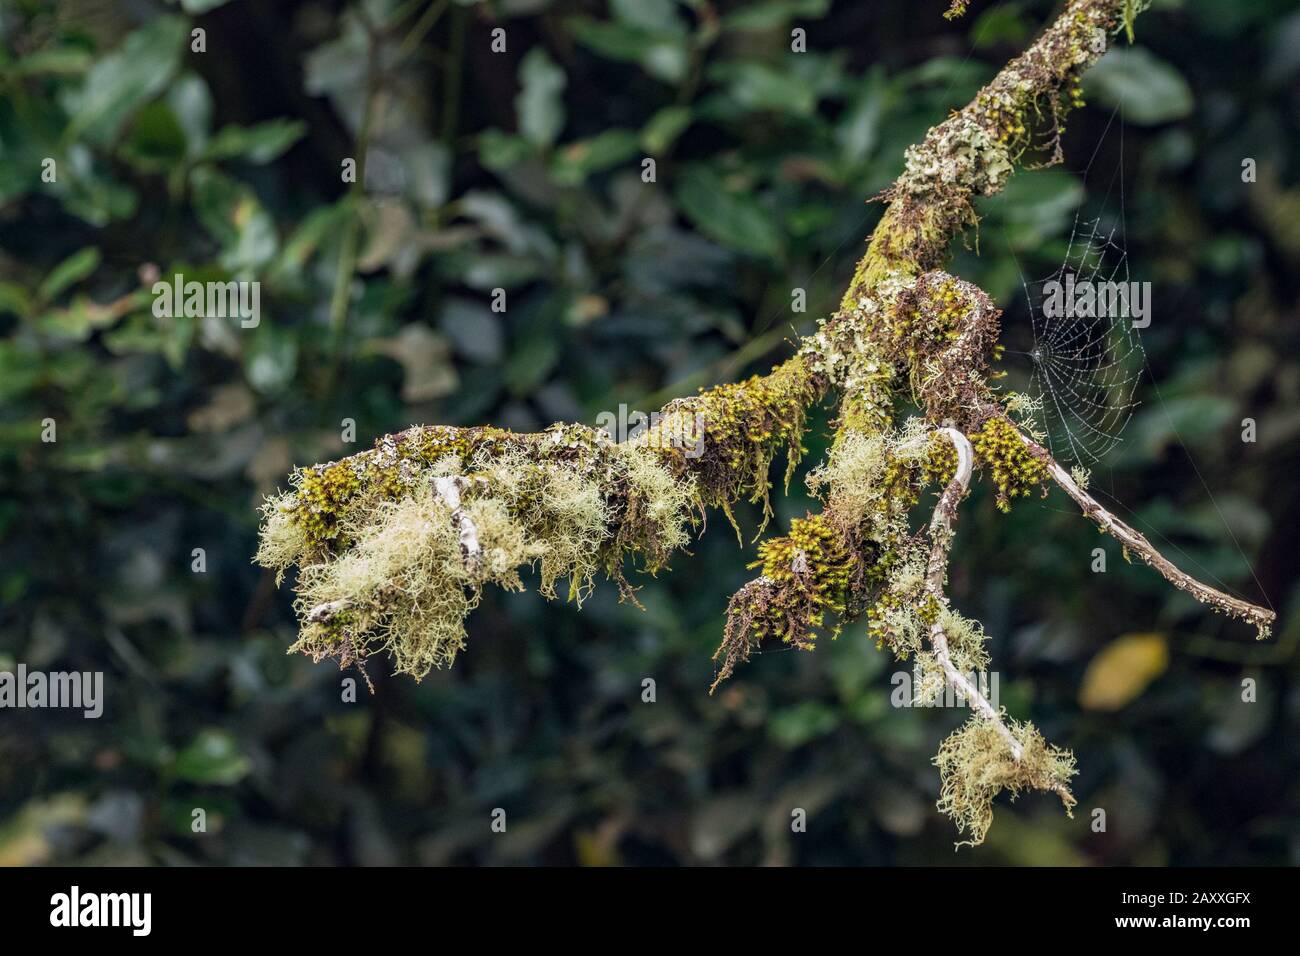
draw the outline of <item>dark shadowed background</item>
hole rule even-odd
[[[986,845],[953,854],[954,827],[936,812],[935,749],[962,714],[892,707],[894,663],[854,625],[813,653],[765,652],[708,697],[725,605],[754,557],[715,514],[702,540],[627,606],[605,585],[579,611],[529,594],[487,594],[456,667],[417,683],[370,662],[376,692],[345,704],[338,668],[284,653],[296,634],[288,587],[253,565],[258,503],[293,467],[345,455],[411,423],[500,424],[524,430],[640,408],[769,366],[836,304],[881,205],[865,203],[901,170],[903,151],[1019,50],[1053,9],[1045,2],[976,2],[964,20],[944,21],[941,0],[359,2],[4,0],[0,4],[0,668],[104,671],[105,713],[0,710],[0,863],[1283,864],[1300,862],[1296,583],[1300,453],[1300,187],[1300,14],[1288,0],[1162,0],[1088,77],[1057,168],[1018,175],[951,264],[1005,307],[1008,387],[1027,387],[1030,319],[1020,285],[1059,268],[1076,215],[1118,230],[1133,278],[1154,286],[1140,406],[1117,448],[1093,469],[1093,489],[1188,570],[1281,613],[1272,642],[1195,605],[1100,535],[1059,492],[1000,513],[979,483],[958,524],[951,597],[988,629],[1002,703],[1079,757],[1074,820],[1050,797],[1002,798]],[[261,281],[261,322],[153,317],[149,287],[172,274]],[[808,507],[800,480],[776,508],[782,525]],[[364,189],[341,182],[345,158],[366,156]],[[825,451],[825,414],[808,437],[809,466]],[[807,53],[791,52],[793,28],[806,29]],[[807,833],[791,833],[793,809],[806,810]],[[493,808],[507,811],[506,833],[491,832]],[[645,156],[656,158],[656,183],[641,182]],[[807,290],[807,312],[792,312],[793,288]],[[206,810],[207,833],[192,832],[193,809]]]

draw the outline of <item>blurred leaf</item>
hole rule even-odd
[[[777,29],[796,19],[819,19],[825,15],[830,6],[830,0],[761,0],[761,2],[753,2],[725,14],[722,21],[723,29],[746,31],[760,31]]]
[[[285,152],[307,132],[306,122],[277,119],[246,127],[232,125],[224,127],[214,136],[202,154],[204,158],[215,160],[237,158],[255,164],[265,164],[277,158]]]
[[[329,95],[333,96],[354,94],[365,88],[368,54],[368,41],[364,28],[354,15],[345,18],[342,34],[338,38],[325,43],[309,52],[303,62],[304,90],[310,95]],[[360,112],[359,107],[355,113],[359,120]]]
[[[723,61],[709,71],[712,80],[726,84],[729,95],[737,103],[749,110],[769,110],[804,117],[812,113],[816,104],[816,91],[810,84],[790,70],[782,70],[758,61]]]
[[[1003,3],[982,12],[972,23],[970,33],[973,45],[978,49],[986,49],[1000,45],[1021,46],[1033,32],[1033,26],[1027,21],[1019,3]]]
[[[458,378],[449,358],[449,352],[445,340],[422,323],[412,323],[403,327],[396,337],[367,341],[364,352],[387,355],[400,363],[404,371],[402,399],[410,403],[423,402],[452,392],[458,387]]]
[[[274,257],[278,248],[278,238],[273,220],[250,188],[207,165],[194,168],[191,178],[196,210],[203,225],[222,245],[221,264],[232,272],[257,271]]]
[[[351,214],[352,206],[346,200],[316,208],[303,219],[286,240],[274,267],[276,271],[285,275],[297,275],[309,260],[328,240],[336,235],[338,230]]]
[[[772,713],[769,719],[768,729],[771,736],[784,747],[791,748],[797,747],[832,731],[839,723],[839,717],[836,711],[820,701],[809,700],[801,702]]]
[[[603,132],[594,137],[566,145],[558,151],[553,168],[554,181],[563,185],[578,185],[589,176],[626,162],[637,154],[638,136],[631,131],[615,129]]]
[[[738,839],[758,824],[762,807],[755,795],[742,793],[719,796],[706,800],[691,817],[689,838],[691,850],[705,860],[715,860],[736,843]]]
[[[630,26],[642,28],[670,36],[680,36],[684,34],[684,27],[677,13],[677,3],[673,0],[610,0],[610,8],[619,21]]]
[[[565,117],[563,94],[567,81],[564,73],[553,61],[542,46],[534,46],[523,58],[520,68],[521,90],[515,102],[519,132],[529,141],[538,146],[545,147],[553,143],[564,125]]]
[[[142,108],[137,114],[128,138],[123,145],[122,154],[135,166],[143,172],[160,172],[174,167],[185,158],[187,147],[186,133],[178,121],[173,109],[165,102],[155,101]]]
[[[182,8],[186,13],[200,15],[223,6],[231,0],[179,0]]]
[[[240,330],[240,339],[243,343],[243,363],[247,381],[257,392],[270,393],[281,391],[292,383],[297,369],[298,343],[291,330],[285,329],[262,314],[260,324],[252,330]]]
[[[219,386],[213,390],[208,403],[192,410],[186,416],[187,425],[194,432],[221,432],[226,431],[248,419],[256,410],[255,398],[243,384],[237,382]]]
[[[60,793],[48,797],[35,799],[28,802],[0,828],[0,866],[8,867],[23,866],[37,866],[48,863],[55,850],[49,838],[49,830],[80,823],[86,815],[86,797],[79,793]]]
[[[211,93],[205,80],[197,74],[186,72],[170,85],[166,95],[166,101],[185,135],[187,156],[194,157],[199,155],[209,140],[213,109]]]
[[[80,250],[60,263],[53,269],[42,283],[38,292],[39,299],[44,302],[51,302],[58,298],[64,291],[92,274],[99,265],[102,257],[99,248],[91,246]]]
[[[412,143],[400,150],[401,160],[407,175],[407,196],[425,207],[438,207],[447,201],[451,183],[452,152],[445,144],[429,140]]]
[[[251,772],[252,764],[248,757],[242,753],[236,740],[229,732],[218,729],[207,729],[202,731],[176,756],[174,771],[179,779],[198,784],[233,785],[241,780]]]
[[[100,59],[86,76],[80,92],[68,101],[72,118],[64,135],[67,142],[83,136],[102,142],[113,138],[122,124],[132,112],[164,89],[179,64],[182,50],[189,31],[186,19],[176,16],[158,16],[128,36],[119,50]]]
[[[67,211],[97,226],[106,225],[110,220],[127,218],[136,210],[137,194],[132,188],[111,178],[103,165],[84,144],[78,143],[68,148],[67,171],[72,174],[62,176],[59,182],[51,186],[51,191],[61,198]]]
[[[676,195],[683,212],[701,232],[729,247],[750,254],[775,258],[780,251],[781,234],[771,214],[752,196],[730,191],[717,173],[702,164],[688,167],[677,188]]]
[[[859,163],[870,155],[879,141],[880,127],[886,111],[889,85],[882,69],[873,69],[859,84],[836,127],[835,136],[841,147],[843,159],[851,163]]]
[[[534,391],[546,378],[558,363],[560,356],[560,345],[557,337],[539,323],[531,328],[526,338],[512,351],[504,370],[504,381],[514,395],[527,395]]]
[[[479,301],[453,296],[444,303],[438,325],[458,353],[476,362],[487,364],[498,362],[503,353],[504,338],[500,322],[500,317]]]
[[[1155,125],[1186,117],[1192,112],[1194,103],[1190,88],[1176,69],[1156,57],[1143,47],[1112,47],[1085,76],[1086,91],[1108,105],[1121,108],[1123,120],[1140,125]]]
[[[148,301],[148,294],[142,291],[105,304],[98,303],[83,295],[76,296],[71,304],[65,308],[55,309],[40,317],[38,327],[47,334],[76,341],[84,341],[96,330],[110,327],[131,311],[144,308]]]
[[[1129,426],[1132,437],[1125,443],[1143,451],[1150,458],[1160,457],[1170,444],[1186,445],[1194,448],[1218,433],[1236,418],[1237,403],[1229,396],[1209,394],[1193,394],[1166,398],[1162,401],[1138,410]]]
[[[1185,511],[1185,517],[1188,525],[1208,540],[1234,539],[1250,551],[1262,545],[1272,527],[1272,521],[1268,512],[1257,503],[1239,494],[1219,492],[1211,500]]]
[[[26,318],[31,315],[35,307],[35,303],[30,293],[24,288],[16,283],[10,282],[0,282],[0,315],[11,313],[21,318]]]
[[[646,151],[652,155],[660,154],[669,148],[690,124],[692,118],[690,108],[682,106],[664,107],[653,115],[641,132],[641,143]]]
[[[1255,697],[1250,700],[1243,699],[1244,690],[1241,682],[1233,682],[1213,694],[1211,699],[1214,710],[1214,723],[1207,732],[1206,742],[1217,754],[1234,755],[1242,753],[1261,738],[1269,729],[1273,709],[1276,703],[1276,695],[1272,681],[1261,675],[1246,675],[1255,681]]]
[[[14,72],[21,76],[64,75],[75,76],[86,72],[93,64],[94,58],[90,51],[83,48],[69,45],[53,48],[37,50],[21,58],[14,66]]]
[[[1012,177],[1001,196],[989,201],[987,207],[999,210],[1004,219],[1013,242],[1017,248],[1031,248],[1040,242],[1043,236],[1061,232],[1072,220],[1074,212],[1085,199],[1085,189],[1076,176],[1058,170],[1022,172]]]
[[[515,136],[496,129],[487,129],[480,134],[477,141],[480,157],[485,167],[495,171],[509,169],[536,153],[534,145],[521,136]]]
[[[1142,693],[1151,682],[1162,674],[1168,666],[1169,656],[1165,635],[1158,633],[1135,633],[1121,636],[1102,649],[1090,662],[1085,672],[1079,692],[1080,707],[1090,710],[1115,711],[1121,709]]]
[[[685,42],[680,36],[626,24],[607,23],[591,19],[575,18],[566,22],[570,30],[578,41],[603,56],[617,60],[636,62],[651,76],[672,84],[680,82],[685,76],[688,60]]]

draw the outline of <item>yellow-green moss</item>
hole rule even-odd
[[[637,438],[636,445],[655,449],[677,474],[691,475],[696,480],[696,495],[701,506],[721,508],[735,526],[732,504],[742,499],[763,503],[765,520],[770,514],[770,468],[777,455],[785,451],[788,461],[785,481],[787,485],[804,451],[801,443],[808,409],[824,391],[824,379],[798,355],[763,376],[754,376],[743,382],[716,386],[691,399],[676,401],[663,410],[660,422]],[[683,443],[664,439],[685,429],[684,417],[703,424],[702,446],[697,454]]]
[[[1015,426],[1000,415],[988,419],[981,429],[969,436],[978,463],[988,471],[996,488],[998,508],[1005,512],[1010,510],[1011,500],[1018,496],[1026,496],[1043,485],[1049,477],[1048,467],[1042,459],[1032,453],[1020,438]]]
[[[835,529],[831,527],[822,515],[810,515],[803,519],[792,519],[790,534],[763,542],[759,548],[759,560],[751,564],[750,568],[761,567],[763,576],[775,586],[777,596],[766,610],[765,620],[754,622],[755,633],[778,636],[783,640],[809,649],[815,644],[810,636],[811,630],[825,626],[826,611],[838,615],[844,611],[851,559]],[[832,637],[839,635],[841,624],[837,621],[828,628]]]

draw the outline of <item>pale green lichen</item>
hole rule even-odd
[[[946,607],[939,613],[937,622],[946,635],[950,658],[956,669],[963,674],[984,672],[988,669],[990,661],[987,650],[987,637],[981,624],[965,617],[950,607]]]
[[[296,563],[306,554],[310,547],[306,531],[295,518],[296,498],[292,492],[280,492],[267,497],[260,509],[262,520],[258,548],[254,560],[257,564],[277,570],[276,586],[281,583],[285,569]]]
[[[1013,171],[1012,158],[1005,144],[974,119],[963,113],[942,125],[940,134],[927,139],[924,143],[909,148],[905,154],[905,168],[897,188],[911,193],[925,195],[947,188],[960,188],[978,195],[991,196],[1002,190]]]
[[[289,565],[299,564],[297,609],[302,620],[301,637],[292,649],[350,664],[381,650],[392,654],[397,671],[421,677],[432,667],[448,666],[465,642],[463,620],[488,583],[512,590],[522,587],[521,570],[536,568],[539,594],[554,600],[560,579],[569,582],[565,596],[581,606],[602,570],[625,586],[623,563],[631,557],[653,573],[686,541],[696,502],[695,479],[674,474],[661,458],[646,449],[615,445],[606,435],[579,426],[557,426],[536,436],[521,436],[497,429],[421,429],[381,440],[373,450],[336,462],[295,472],[292,491],[276,493],[264,502],[261,541],[255,561],[277,570],[277,581]],[[455,476],[459,511],[435,489],[436,482]],[[462,528],[470,528],[473,554],[461,537]]]
[[[361,662],[374,651],[390,652],[397,672],[422,677],[430,668],[450,665],[464,645],[463,619],[476,604],[485,579],[512,588],[520,586],[514,568],[530,554],[521,528],[508,520],[479,532],[491,570],[472,572],[463,561],[459,541],[446,505],[428,484],[409,497],[383,503],[362,523],[343,522],[354,546],[336,560],[306,565],[300,569],[296,607],[305,623],[295,649],[317,658],[336,655]]]
[[[959,831],[968,835],[965,845],[975,846],[982,843],[992,821],[992,801],[1005,789],[1014,800],[1023,790],[1056,791],[1069,815],[1076,802],[1067,785],[1076,772],[1075,759],[1070,752],[1047,744],[1034,725],[1001,718],[1023,750],[1016,760],[1008,743],[991,720],[975,715],[945,740],[933,762],[939,769],[941,788],[937,808],[953,819]]]
[[[665,566],[670,555],[688,544],[690,540],[690,521],[697,502],[696,483],[694,477],[679,478],[651,455],[625,447],[621,452],[625,464],[628,493],[626,504],[628,515],[624,522],[643,523],[649,532],[640,537],[630,536],[625,546],[629,552],[645,552],[647,569],[652,573]]]
[[[601,547],[607,535],[610,513],[600,485],[579,463],[534,460],[523,447],[514,447],[496,455],[484,450],[472,461],[471,474],[485,481],[490,495],[501,502],[513,519],[524,527],[528,540],[535,551],[541,579],[539,593],[548,598],[556,598],[555,583],[564,576],[569,580],[568,598],[580,605],[594,585],[594,578],[602,569]]]

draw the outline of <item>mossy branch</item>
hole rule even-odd
[[[975,222],[974,198],[999,192],[1019,164],[1059,161],[1064,116],[1078,102],[1078,77],[1132,21],[1133,0],[1072,0],[1056,20],[971,101],[907,151],[903,175],[879,197],[888,203],[837,311],[770,373],[667,403],[651,427],[622,445],[586,425],[560,425],[526,436],[495,428],[418,427],[381,439],[371,451],[294,472],[289,490],[267,500],[258,561],[281,572],[296,564],[301,634],[293,649],[349,664],[388,651],[399,671],[418,677],[451,663],[465,642],[464,620],[487,584],[522,589],[521,568],[538,568],[541,594],[555,599],[557,582],[567,581],[566,597],[580,605],[601,573],[617,580],[623,596],[635,600],[625,569],[662,570],[714,507],[731,519],[737,501],[769,504],[771,465],[784,453],[787,486],[800,460],[808,410],[830,396],[836,404],[830,455],[807,478],[822,507],[759,545],[755,578],[730,600],[716,686],[765,639],[807,649],[865,615],[869,635],[901,660],[916,657],[923,673],[919,698],[953,685],[973,707],[972,721],[947,740],[936,759],[943,781],[940,805],[977,844],[990,824],[992,799],[1000,790],[1053,789],[1069,807],[1073,757],[1046,744],[1033,727],[1006,719],[964,675],[988,666],[983,629],[951,610],[943,590],[955,512],[976,469],[993,481],[1001,510],[1054,480],[1097,522],[1182,590],[1266,630],[1274,614],[1195,582],[1091,498],[1036,442],[1022,400],[997,395],[989,362],[998,357],[999,312],[984,291],[939,269],[954,238]],[[927,532],[913,532],[908,518],[928,486],[942,490]],[[914,401],[924,415],[898,424],[894,411],[904,397]]]

